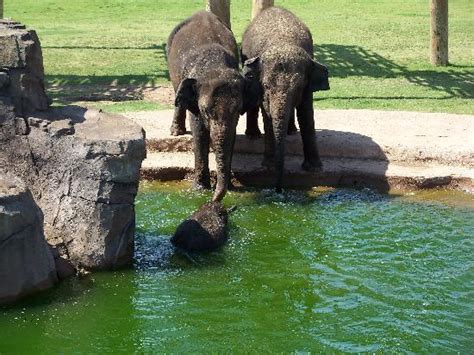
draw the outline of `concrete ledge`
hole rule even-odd
[[[300,168],[302,160],[302,147],[300,134],[287,137],[285,168],[285,187],[340,186],[369,186],[384,191],[394,188],[418,189],[440,187],[474,192],[474,117],[465,115],[359,110],[317,110],[315,114],[318,147],[325,167],[321,173],[307,173]],[[165,111],[128,113],[129,117],[144,127],[147,137],[148,158],[144,162],[142,168],[142,178],[149,179],[171,180],[182,179],[192,174],[194,163],[191,134],[172,138],[169,133],[172,117],[172,110]],[[263,139],[251,140],[244,136],[246,118],[242,117],[239,123],[233,163],[233,171],[236,181],[244,185],[271,186],[273,182],[273,172],[262,167]],[[210,169],[215,172],[215,160],[210,156]]]
[[[380,192],[386,192],[391,189],[418,189],[439,187],[474,192],[474,169],[463,167],[448,167],[439,165],[411,166],[401,165],[384,161],[347,159],[323,158],[323,172],[309,173],[301,169],[302,157],[288,156],[285,161],[285,170],[284,185],[289,188],[308,188],[316,186],[360,186],[377,188]],[[192,176],[194,164],[194,154],[189,152],[181,152],[171,153],[155,152],[149,154],[142,166],[141,177],[148,180],[161,180],[165,181],[186,179]],[[233,174],[236,182],[247,186],[272,186],[274,177],[273,172],[261,166],[260,161],[254,154],[235,154],[233,162]],[[210,159],[210,167],[211,173],[215,174],[215,163],[214,156],[211,152]]]

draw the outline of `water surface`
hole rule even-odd
[[[134,268],[110,273],[100,273],[67,281],[51,291],[27,300],[11,308],[0,309],[0,353],[21,353],[204,352],[247,351],[262,352],[382,352],[469,353],[474,347],[474,246],[474,203],[472,195],[442,192],[412,193],[388,196],[380,195],[370,190],[350,190],[290,191],[281,196],[269,191],[232,192],[226,198],[226,205],[239,207],[231,216],[230,243],[219,251],[206,254],[185,254],[174,251],[168,240],[177,225],[188,215],[210,198],[210,194],[189,191],[184,185],[150,183],[142,185],[137,201],[137,238]]]

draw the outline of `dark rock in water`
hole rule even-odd
[[[57,275],[59,280],[63,280],[70,277],[75,275],[76,273],[76,269],[70,261],[64,257],[62,257],[60,251],[55,247],[50,247],[52,254],[54,258],[54,262],[56,267]]]
[[[56,270],[52,254],[45,239],[43,227],[43,215],[33,198],[32,194],[23,181],[9,174],[3,175],[0,167],[0,304],[16,301],[22,297],[52,287],[57,281]]]
[[[228,211],[218,202],[205,203],[204,205],[187,219],[179,225],[175,233],[171,239],[171,243],[175,246],[186,250],[203,251],[208,251],[213,250],[221,246],[227,241],[228,237],[227,225],[228,219]]]

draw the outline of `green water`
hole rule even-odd
[[[255,352],[373,352],[472,353],[474,346],[474,204],[472,196],[442,192],[393,196],[382,196],[370,191],[339,190],[312,192],[287,192],[282,197],[269,191],[229,193],[225,204],[239,206],[231,217],[230,243],[220,251],[204,255],[175,253],[167,240],[176,225],[210,196],[173,185],[148,184],[143,186],[137,200],[137,242],[134,268],[110,273],[101,273],[63,283],[53,290],[25,301],[12,308],[0,308],[0,353],[60,353]]]

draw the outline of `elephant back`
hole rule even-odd
[[[263,11],[253,20],[244,33],[242,43],[242,52],[247,58],[258,57],[269,48],[277,46],[283,46],[286,44],[300,47],[306,51],[312,58],[313,54],[313,42],[311,33],[307,26],[302,21],[289,11],[285,9],[277,7],[269,7]]]

